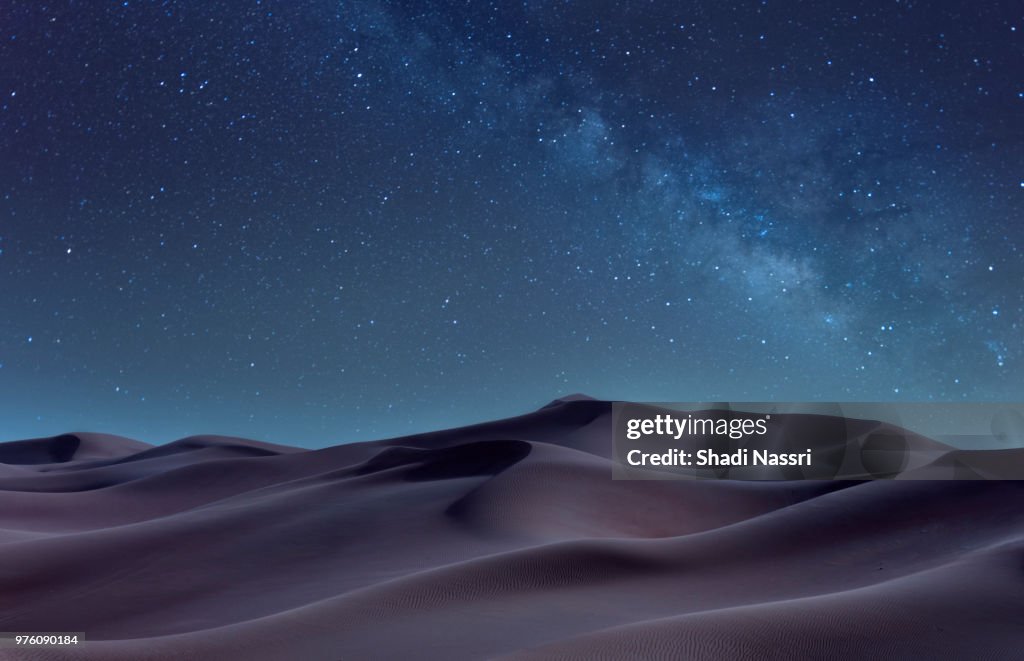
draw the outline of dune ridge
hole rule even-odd
[[[573,395],[516,418],[408,437],[310,450],[219,436],[196,436],[159,447],[108,435],[79,433],[0,444],[0,631],[83,631],[85,642],[72,649],[0,649],[0,658],[120,660],[197,659],[712,659],[1017,658],[1024,643],[1024,481],[876,481],[862,482],[612,481],[611,403]],[[836,425],[863,434],[863,425]]]

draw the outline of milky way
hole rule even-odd
[[[522,412],[568,392],[646,401],[773,400],[1021,400],[1024,316],[1024,13],[1017,3],[927,2],[829,3],[609,2],[64,2],[9,2],[0,21],[0,439],[91,429],[162,442],[201,431],[317,445],[446,427]]]

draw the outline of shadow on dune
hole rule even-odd
[[[496,475],[527,457],[532,449],[528,442],[514,440],[469,442],[457,446],[434,449],[426,449],[411,447],[389,447],[377,454],[355,472],[360,475],[398,468],[407,468],[403,473],[404,479],[411,481],[428,481],[480,476]]]

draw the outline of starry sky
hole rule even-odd
[[[655,401],[1003,401],[1024,399],[1024,7],[1014,2],[631,1],[618,2],[141,1],[15,0],[0,7],[0,440],[92,429],[161,443],[194,433],[221,433],[311,447],[436,429],[526,412],[571,391],[603,398]]]

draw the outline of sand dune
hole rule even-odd
[[[860,482],[612,481],[610,403],[574,396],[518,418],[410,437],[309,451],[239,439],[199,435],[160,447],[93,433],[0,444],[0,631],[83,631],[86,642],[73,649],[0,650],[0,658],[125,660],[164,659],[712,659],[1019,658],[1024,642],[1024,481],[886,481]],[[1002,450],[993,465],[1020,460],[1019,451]]]

